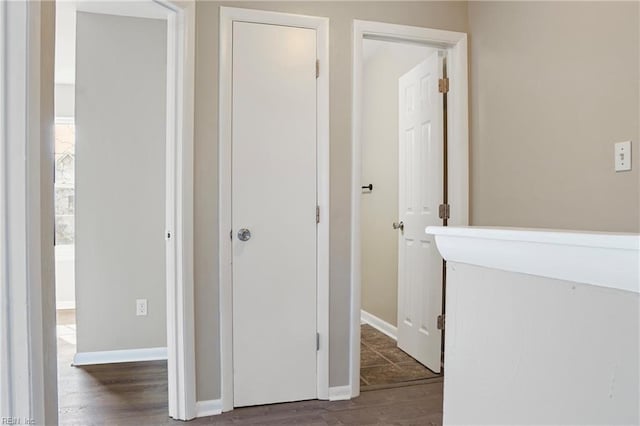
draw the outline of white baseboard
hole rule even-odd
[[[75,301],[58,301],[60,302],[56,302],[56,309],[59,310],[66,310],[75,309]]]
[[[101,364],[116,363],[161,360],[167,360],[167,347],[158,347],[154,348],[149,348],[125,350],[102,351],[90,352],[80,352],[75,354],[73,362],[74,366]]]
[[[222,402],[221,398],[216,400],[212,400],[198,401],[196,403],[196,417],[205,417],[209,416],[218,415],[222,413]]]
[[[361,322],[365,323],[369,325],[388,336],[397,341],[397,327],[396,327],[381,319],[361,309]]]
[[[352,395],[352,390],[350,384],[345,386],[329,387],[329,400],[332,401],[347,400],[351,399]]]

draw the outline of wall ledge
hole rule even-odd
[[[441,227],[431,226],[426,228],[426,234],[434,235],[438,249],[445,260],[508,271],[540,276],[632,292],[640,294],[640,234],[569,231],[541,229],[474,227]]]

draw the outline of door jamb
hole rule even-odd
[[[362,159],[362,126],[363,94],[362,82],[363,68],[363,42],[365,38],[398,42],[420,43],[444,49],[448,51],[448,69],[450,82],[448,110],[449,114],[448,132],[449,140],[448,172],[449,184],[449,202],[451,209],[450,226],[465,226],[469,223],[468,140],[468,92],[467,35],[463,33],[425,28],[369,21],[353,20],[352,117],[352,141],[351,242],[351,297],[350,370],[350,383],[353,398],[360,394],[360,327],[361,305],[361,241],[360,220],[361,208],[360,204]]]
[[[317,57],[320,62],[320,71],[317,81],[317,200],[320,210],[320,222],[317,228],[317,330],[319,334],[319,347],[317,359],[317,391],[318,399],[329,399],[329,383],[329,182],[329,37],[329,22],[328,18],[238,8],[220,7],[219,128],[219,247],[220,323],[221,389],[222,411],[231,411],[233,406],[232,287],[232,240],[226,237],[232,229],[231,194],[231,164],[232,46],[232,27],[234,21],[248,22],[315,29],[317,33]]]
[[[45,185],[52,171],[42,160],[47,160],[47,150],[53,146],[53,135],[47,128],[53,128],[53,68],[50,59],[44,52],[46,45],[41,35],[51,35],[51,30],[46,21],[50,12],[42,2],[0,2],[0,18],[3,26],[0,32],[0,171],[0,331],[0,415],[4,418],[23,418],[42,423],[57,423],[57,395],[45,395],[56,383],[56,363],[48,364],[45,354],[55,353],[55,327],[49,326],[51,319],[55,318],[52,273],[48,269],[54,261],[42,257],[53,254],[53,233],[42,227],[42,223],[52,223],[53,213],[52,204],[43,200],[53,200],[53,186],[52,177],[50,188]]]
[[[195,0],[151,0],[169,11],[167,22],[168,26],[167,39],[167,166],[166,208],[167,302],[167,339],[169,416],[175,419],[188,420],[196,418],[196,382],[194,281],[194,119],[195,77],[195,21],[196,7]]]

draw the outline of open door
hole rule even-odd
[[[398,274],[398,347],[435,372],[440,372],[442,331],[437,326],[438,316],[442,314],[442,259],[437,250],[433,237],[425,234],[425,228],[430,225],[442,225],[438,212],[443,195],[443,105],[438,86],[442,60],[437,50],[428,58],[399,79],[399,223],[393,225],[399,231]]]

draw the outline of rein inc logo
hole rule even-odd
[[[30,418],[12,417],[3,417],[1,418],[0,419],[0,424],[3,425],[34,425],[36,424],[35,419]]]

